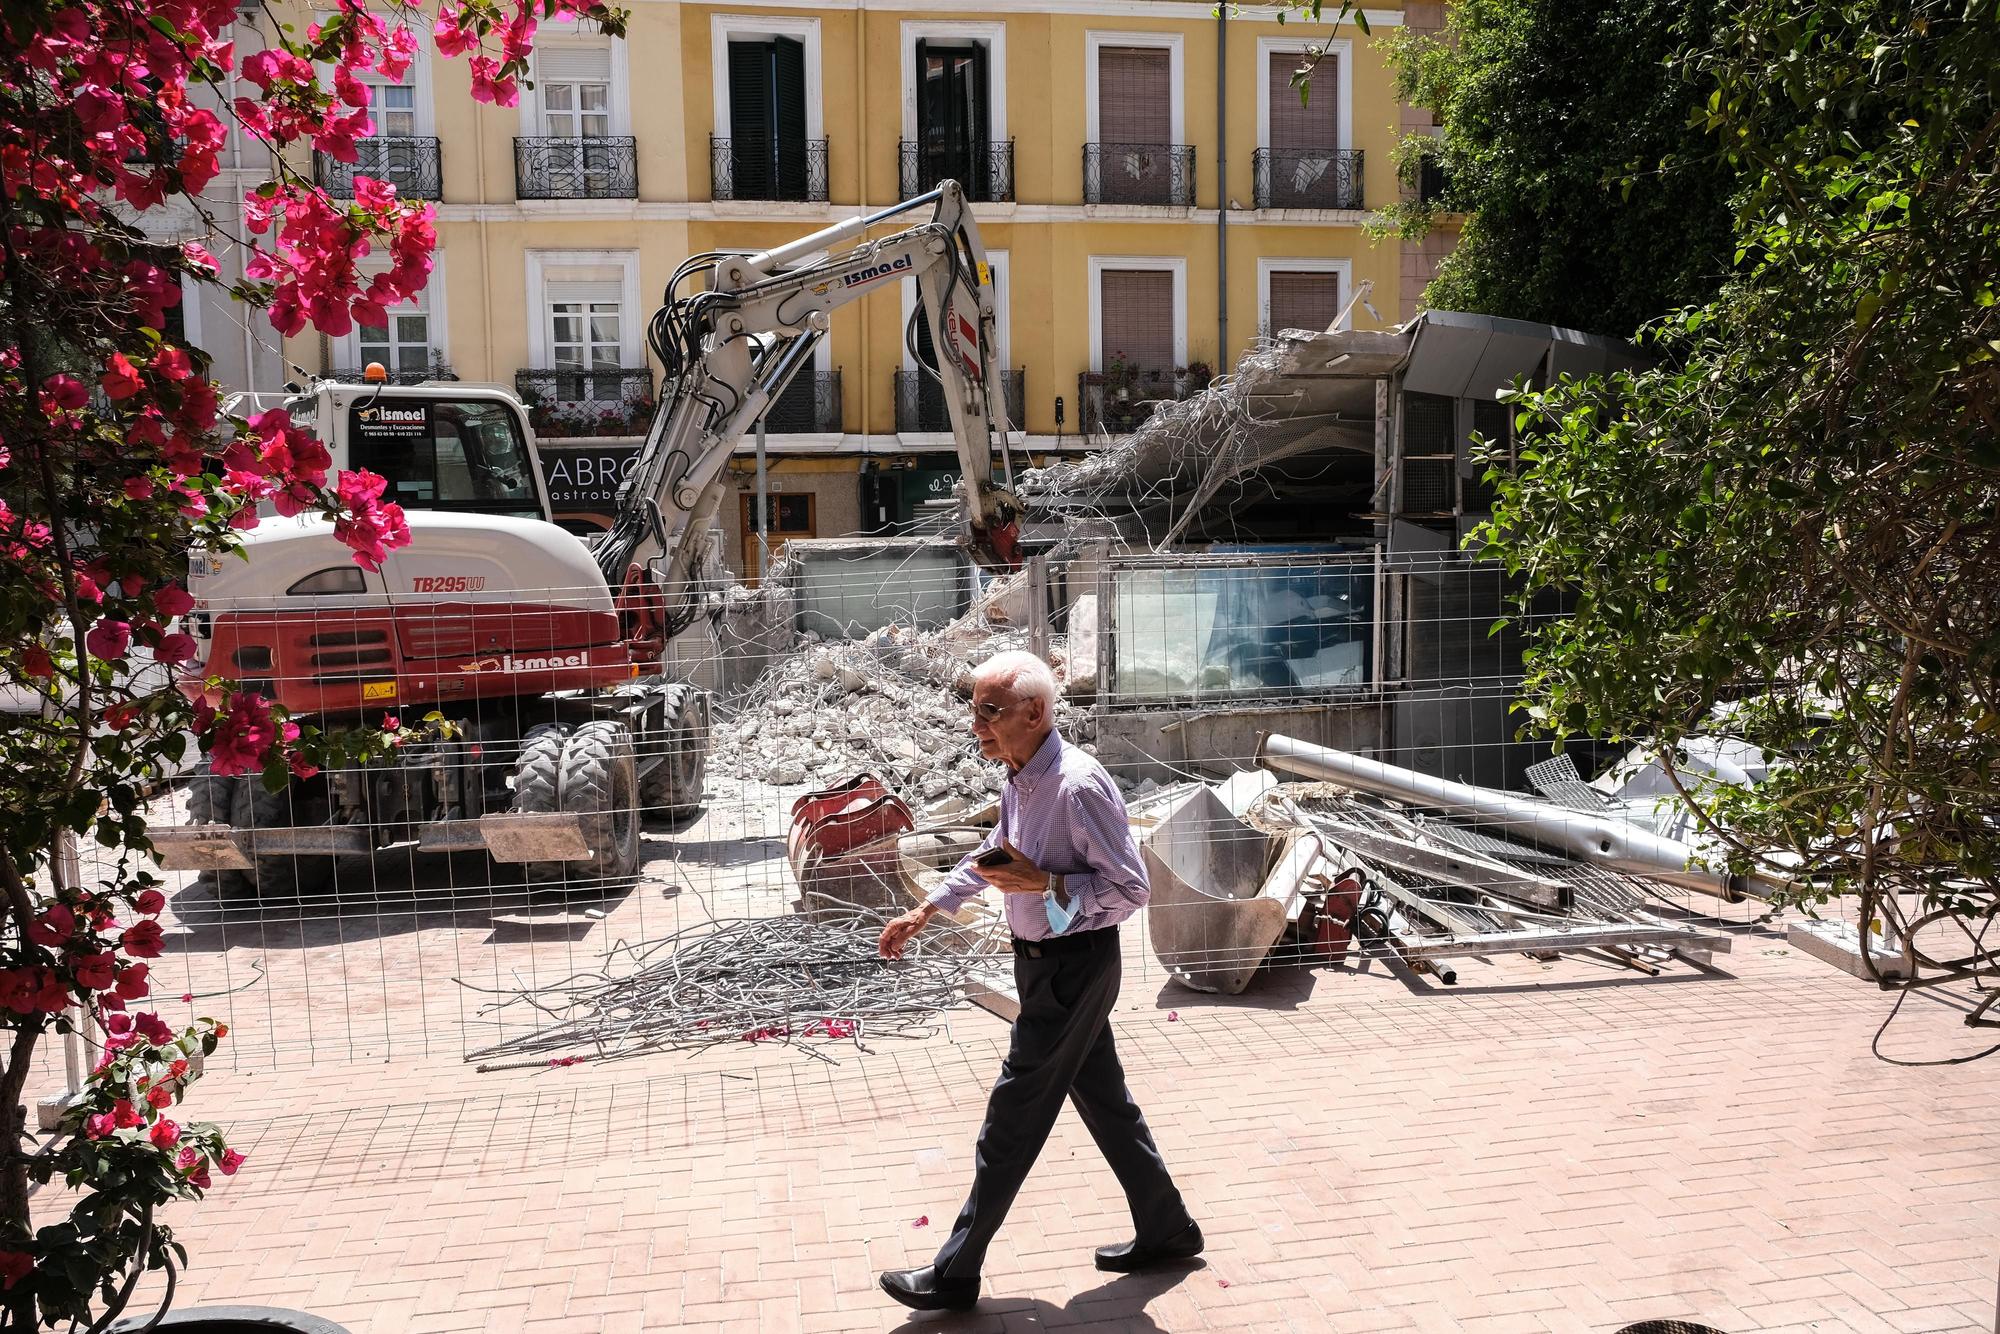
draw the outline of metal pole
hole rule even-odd
[[[1227,232],[1229,205],[1227,166],[1226,36],[1229,5],[1220,3],[1216,8],[1217,28],[1217,167],[1218,343],[1213,373],[1220,374],[1229,371],[1228,303],[1228,243]]]
[[[757,578],[760,586],[767,575],[769,557],[768,546],[768,504],[766,438],[765,422],[760,417],[755,428],[756,481],[757,490],[756,527],[758,542]]]

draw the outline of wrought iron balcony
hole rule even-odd
[[[545,200],[611,198],[637,199],[636,139],[630,136],[575,137],[519,137],[515,138],[516,197],[523,200]]]
[[[1121,204],[1193,207],[1195,200],[1195,148],[1187,145],[1102,142],[1083,145],[1084,202],[1091,204]]]
[[[900,142],[900,197],[905,200],[932,189],[942,180],[958,180],[971,202],[1014,202],[1014,144],[1012,140],[942,148],[919,141],[904,140]]]
[[[1206,366],[1151,371],[1129,366],[1115,366],[1103,372],[1085,372],[1079,376],[1080,430],[1085,434],[1126,434],[1148,421],[1160,402],[1184,400],[1206,386],[1212,376]]]
[[[435,361],[428,368],[415,370],[387,369],[387,383],[394,385],[414,385],[432,381],[453,382],[459,378],[448,364],[442,361]],[[344,384],[364,384],[364,368],[346,367],[334,367],[324,372],[326,377]]]
[[[835,370],[830,372],[800,372],[766,411],[764,418],[766,432],[773,434],[834,433],[842,430],[841,372]]]
[[[892,372],[896,409],[896,429],[900,432],[948,432],[952,428],[942,388],[934,377],[921,371]],[[1017,369],[1000,371],[1000,394],[1008,425],[1015,430],[1025,430],[1025,370]]]
[[[1363,151],[1357,150],[1258,148],[1253,157],[1255,208],[1362,209]]]
[[[654,409],[652,372],[649,368],[585,369],[561,367],[552,369],[520,369],[516,376],[516,391],[528,409],[531,424],[541,438],[588,436],[627,436],[645,433]]]
[[[712,200],[721,201],[827,202],[828,196],[828,139],[814,139],[774,145],[766,142],[746,143],[711,136]]]
[[[407,199],[436,200],[441,198],[441,141],[435,137],[397,137],[370,138],[356,142],[357,162],[344,164],[323,153],[315,153],[315,172],[318,185],[337,198],[353,198],[355,176],[365,176],[395,185],[400,197]]]

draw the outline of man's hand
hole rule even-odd
[[[1031,861],[1018,849],[1003,839],[1000,846],[1010,854],[1011,860],[999,866],[985,867],[974,864],[973,870],[995,888],[1009,894],[1042,894],[1048,886],[1049,874]]]
[[[937,910],[933,905],[927,903],[894,919],[886,925],[878,940],[878,952],[882,958],[890,960],[900,959],[908,942],[920,932]]]

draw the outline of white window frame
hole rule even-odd
[[[711,75],[713,102],[713,136],[733,140],[730,106],[728,43],[733,40],[760,41],[779,36],[803,43],[807,110],[806,138],[810,141],[825,139],[822,86],[821,25],[819,18],[792,18],[771,14],[716,14],[711,16]]]
[[[430,345],[436,359],[449,363],[448,324],[446,318],[445,280],[446,254],[440,246],[433,254],[433,267],[421,295],[429,325]],[[361,368],[365,365],[360,348],[359,325],[354,325],[348,333],[332,340],[333,366]],[[376,273],[386,271],[389,266],[387,262],[371,265],[365,262],[359,268],[360,285],[364,290]],[[387,309],[391,320],[405,301]],[[396,368],[388,367],[393,375]]]
[[[1187,318],[1187,261],[1185,256],[1163,255],[1126,256],[1094,256],[1087,260],[1090,352],[1089,370],[1093,373],[1102,373],[1104,352],[1101,322],[1101,276],[1107,271],[1152,271],[1171,270],[1173,277],[1174,333],[1174,360],[1176,368],[1188,365]]]
[[[208,351],[203,342],[202,302],[204,293],[210,285],[197,278],[190,272],[183,271],[180,279],[181,303],[184,342],[187,348]]]
[[[549,286],[563,281],[564,270],[613,267],[621,270],[620,290],[621,314],[620,362],[623,367],[633,370],[647,365],[642,346],[641,328],[646,313],[640,305],[639,254],[638,250],[569,250],[529,249],[525,252],[527,312],[527,370],[553,369],[549,321]]]
[[[1257,43],[1257,75],[1260,92],[1257,103],[1257,148],[1270,149],[1271,107],[1268,86],[1268,72],[1271,55],[1280,54],[1303,55],[1308,47],[1318,45],[1327,48],[1327,60],[1334,62],[1337,97],[1335,150],[1345,152],[1352,148],[1352,42],[1348,39],[1334,39],[1318,42],[1309,38],[1259,37]]]
[[[1007,142],[1005,23],[946,22],[905,20],[901,24],[900,56],[902,65],[902,141],[914,141],[917,136],[918,97],[914,63],[915,46],[918,41],[941,41],[960,44],[968,40],[986,45],[988,65],[988,107],[990,143]]]
[[[609,49],[608,137],[625,137],[633,135],[630,103],[629,42],[603,36],[579,20],[552,19],[541,22],[536,41],[536,54],[555,47],[604,47]],[[547,137],[538,86],[534,91],[524,90],[518,101],[520,136],[526,138]],[[539,85],[539,61],[531,56],[531,68]]]
[[[989,265],[997,267],[998,280],[994,285],[994,299],[999,363],[1003,371],[1015,369],[1011,362],[1011,318],[1010,291],[1012,272],[1010,253],[1005,249],[988,249],[987,254]],[[900,281],[901,323],[898,330],[906,330],[916,310],[916,280],[904,279]],[[918,368],[909,350],[907,339],[903,339],[901,366],[907,373]]]
[[[1170,143],[1185,144],[1185,119],[1184,41],[1181,33],[1135,31],[1087,30],[1085,35],[1084,74],[1086,117],[1086,143],[1101,143],[1099,91],[1099,50],[1103,47],[1141,47],[1166,48],[1170,54]]]
[[[413,91],[414,137],[435,137],[437,133],[435,121],[435,106],[431,88],[432,70],[429,42],[419,39],[406,76]],[[372,91],[390,85],[377,71],[364,71],[358,75],[361,82],[370,86]],[[371,113],[376,108],[371,103]]]
[[[1259,257],[1257,265],[1259,335],[1269,337],[1277,333],[1270,325],[1270,290],[1272,274],[1278,272],[1332,273],[1339,274],[1336,315],[1341,317],[1336,326],[1342,329],[1351,328],[1351,313],[1347,308],[1353,297],[1352,261],[1348,259]]]

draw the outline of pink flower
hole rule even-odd
[[[142,959],[159,957],[164,951],[164,935],[157,921],[146,920],[134,924],[121,932],[121,943],[125,952],[133,957]]]
[[[131,628],[128,622],[106,618],[98,621],[86,635],[85,644],[90,653],[101,659],[115,661],[124,657],[131,641]]]
[[[135,1127],[143,1123],[144,1118],[128,1099],[120,1098],[114,1103],[113,1114],[115,1127],[122,1129]]]
[[[170,345],[162,347],[152,361],[154,371],[166,379],[176,383],[189,379],[194,373],[191,359],[184,349]]]
[[[150,888],[140,892],[135,898],[135,907],[141,913],[149,916],[156,915],[164,909],[166,902],[164,894],[160,890]]]
[[[190,635],[179,631],[164,636],[155,650],[155,659],[163,664],[172,665],[192,660],[198,652],[198,642]]]
[[[133,1016],[134,1027],[148,1042],[160,1046],[169,1045],[175,1041],[175,1033],[154,1012],[142,1012]]]
[[[88,393],[80,381],[66,374],[58,374],[44,380],[43,391],[57,408],[73,411],[82,409],[88,403]]]
[[[20,651],[23,671],[30,677],[46,680],[53,676],[54,668],[51,657],[41,645],[30,644]]]
[[[149,1104],[156,1109],[163,1109],[171,1105],[173,1098],[172,1091],[167,1085],[156,1085],[147,1091],[146,1098]]]
[[[53,904],[28,926],[26,934],[31,942],[51,948],[57,948],[66,943],[75,932],[76,922],[74,910],[62,904]]]
[[[115,986],[115,994],[122,1002],[144,998],[150,992],[149,964],[129,964],[119,972]]]
[[[84,955],[75,959],[72,966],[72,975],[79,985],[92,991],[102,991],[112,987],[116,979],[115,959],[110,953]]]
[[[460,26],[459,14],[451,4],[441,5],[433,30],[433,38],[437,51],[442,55],[449,57],[460,55],[473,46],[476,39]]]
[[[176,1167],[185,1171],[201,1160],[201,1154],[193,1146],[183,1146],[175,1159]]]
[[[11,1290],[17,1283],[31,1274],[34,1268],[34,1258],[26,1253],[14,1250],[0,1250],[0,1290]]]
[[[150,476],[141,475],[125,478],[122,484],[123,492],[128,499],[136,501],[149,500],[154,495],[155,485]]]
[[[154,605],[159,614],[169,617],[183,615],[192,610],[194,605],[191,595],[177,585],[166,585],[154,593]]]
[[[120,1011],[110,1011],[104,1014],[104,1022],[107,1033],[114,1037],[123,1037],[132,1033],[133,1025],[132,1016],[128,1013]]]
[[[143,383],[136,368],[122,352],[113,352],[104,373],[100,378],[100,386],[109,398],[116,401],[131,397],[143,389]]]
[[[95,1140],[110,1137],[115,1131],[116,1127],[114,1119],[109,1113],[97,1113],[86,1118],[85,1126],[87,1138]]]
[[[178,1144],[181,1134],[179,1124],[168,1118],[160,1118],[150,1129],[148,1136],[152,1143],[164,1150],[170,1150]]]
[[[214,773],[225,776],[251,774],[262,769],[265,757],[277,735],[270,703],[256,692],[242,692],[231,697],[226,712],[217,719],[210,733],[211,768]]]
[[[233,1176],[246,1159],[246,1155],[231,1149],[225,1151],[222,1155],[218,1165],[225,1176]]]

